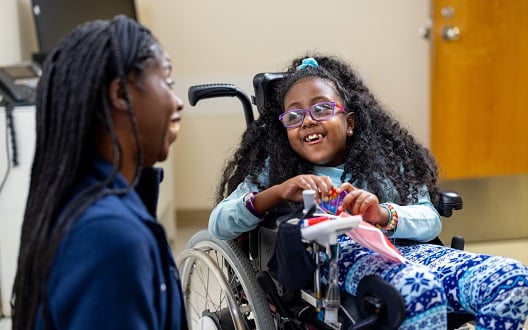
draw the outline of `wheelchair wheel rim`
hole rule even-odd
[[[190,241],[187,248],[198,250],[208,255],[217,265],[220,271],[224,276],[228,289],[218,291],[218,287],[214,288],[218,280],[215,275],[210,272],[203,258],[192,257],[182,258],[182,254],[178,258],[178,262],[181,273],[187,312],[191,329],[197,329],[200,318],[204,316],[204,312],[213,313],[218,316],[221,329],[237,329],[241,327],[245,329],[274,329],[274,323],[271,316],[268,303],[256,281],[253,270],[246,256],[235,243],[216,240],[207,233],[199,232]],[[239,312],[232,316],[233,320],[227,320],[225,310],[232,311],[228,303],[231,298],[235,300]]]

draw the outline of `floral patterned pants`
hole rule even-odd
[[[344,235],[339,238],[340,247],[339,264],[339,284],[341,289],[355,295],[359,280],[368,275],[378,275],[391,284],[400,292],[406,304],[406,318],[400,329],[447,329],[447,312],[468,312],[475,315],[477,329],[521,329],[528,317],[528,266],[509,258],[477,254],[436,245],[426,244],[395,244],[408,262],[401,264],[392,262],[365,248]]]

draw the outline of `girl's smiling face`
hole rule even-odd
[[[306,113],[303,123],[299,126],[291,128],[286,128],[289,142],[294,151],[303,158],[316,165],[325,166],[336,166],[344,163],[346,146],[346,137],[352,135],[349,130],[354,128],[353,116],[352,113],[344,113],[335,109],[333,116],[326,120],[322,121],[316,121],[311,118],[310,114]],[[284,111],[299,109],[308,109],[313,105],[320,102],[335,102],[343,105],[343,99],[338,93],[332,82],[318,77],[308,77],[300,80],[295,83],[287,93],[284,99]]]

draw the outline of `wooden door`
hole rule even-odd
[[[440,165],[440,174],[443,179],[470,178],[524,173],[528,173],[528,0],[432,0],[431,10],[432,24],[431,35],[431,148]]]

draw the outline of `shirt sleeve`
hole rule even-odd
[[[208,230],[213,236],[223,240],[233,239],[237,237],[241,234],[252,230],[257,227],[257,226],[261,219],[254,215],[246,208],[243,200],[245,195],[250,192],[257,192],[258,190],[255,184],[245,181],[244,180],[232,193],[213,208],[209,219]]]
[[[431,201],[427,190],[424,186],[419,192],[417,203],[405,206],[401,206],[393,203],[391,203],[398,215],[398,223],[395,231],[391,238],[402,238],[425,242],[433,239],[441,233],[442,226],[440,216]]]

